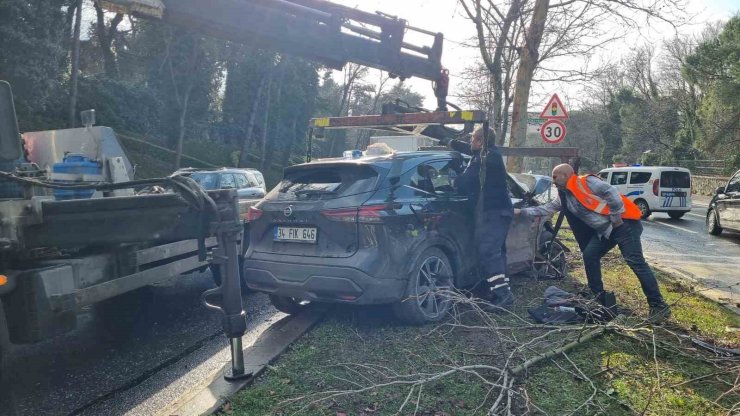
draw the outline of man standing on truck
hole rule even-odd
[[[558,189],[559,198],[540,206],[514,210],[514,215],[535,216],[545,216],[563,210],[583,254],[584,265],[589,287],[598,299],[604,291],[600,260],[609,250],[618,245],[625,260],[638,278],[650,308],[648,320],[652,323],[659,323],[671,317],[671,309],[664,301],[654,274],[643,255],[640,238],[643,228],[640,221],[641,211],[631,200],[620,194],[614,186],[610,185],[593,175],[577,176],[570,164],[562,164],[555,167],[552,174],[554,183]]]
[[[496,146],[492,144],[495,138],[495,133],[489,129],[490,138],[485,157],[485,180],[482,197],[483,209],[482,214],[476,221],[478,257],[480,270],[485,278],[482,297],[495,307],[507,307],[514,303],[514,298],[509,285],[509,279],[506,275],[507,260],[506,253],[506,241],[510,225],[513,218],[513,209],[506,181],[507,175],[501,154]],[[477,204],[480,191],[480,173],[483,156],[482,151],[485,136],[483,128],[477,128],[472,135],[470,143],[458,140],[440,140],[441,144],[450,146],[453,150],[473,156],[468,165],[455,182],[459,192],[470,196],[473,203]]]

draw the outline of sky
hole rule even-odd
[[[410,25],[434,32],[441,32],[446,36],[442,61],[444,66],[451,72],[450,101],[455,102],[454,95],[465,81],[460,76],[466,67],[474,63],[478,56],[478,50],[464,46],[475,36],[474,25],[463,16],[464,12],[457,0],[331,0],[331,1],[370,12],[379,11],[400,17],[408,21]],[[589,61],[590,66],[627,54],[634,46],[648,43],[657,45],[664,39],[672,38],[677,34],[668,23],[661,24],[653,21],[640,27],[639,31],[633,31],[624,39],[610,44]],[[691,23],[679,29],[680,34],[689,34],[700,32],[707,22],[726,20],[740,11],[740,0],[687,0],[687,14],[691,19]],[[541,85],[534,85],[530,97],[530,111],[539,111],[539,107],[543,107],[553,93],[557,93],[567,107],[578,107],[583,85],[576,83],[548,83]],[[425,96],[425,107],[432,109],[437,106],[429,81],[411,78],[405,82],[415,91]],[[577,58],[570,58],[569,64],[581,65]],[[606,30],[620,30],[617,26]],[[342,76],[335,74],[338,79]],[[410,39],[416,41],[423,39]]]

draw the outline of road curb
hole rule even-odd
[[[248,379],[228,383],[223,377],[224,371],[230,368],[230,363],[226,363],[221,369],[212,373],[199,384],[182,395],[174,402],[159,412],[156,416],[195,416],[208,415],[219,409],[228,398],[250,384],[296,340],[308,331],[321,320],[326,313],[326,309],[310,308],[305,312],[297,316],[284,318],[272,325],[256,339],[254,343],[244,349],[244,358],[245,370],[254,374]]]
[[[644,255],[652,267],[670,276],[680,283],[695,287],[702,288],[694,290],[696,294],[721,305],[739,315],[740,315],[740,308],[734,304],[726,300],[726,293],[710,288],[705,288],[700,279],[691,273],[673,267],[662,263],[653,256]]]

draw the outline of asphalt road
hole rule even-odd
[[[705,229],[705,221],[708,200],[700,199],[694,201],[691,211],[679,220],[672,220],[666,214],[654,213],[648,220],[644,221],[643,246],[646,255],[650,261],[686,274],[698,281],[707,295],[718,301],[739,307],[740,303],[740,233],[724,232],[719,236],[709,235]]]
[[[10,354],[14,394],[20,415],[116,415],[120,414],[151,415],[164,408],[190,388],[220,369],[230,358],[226,339],[221,332],[220,315],[200,305],[199,295],[214,285],[208,272],[184,276],[167,284],[150,288],[127,299],[125,308],[131,315],[106,316],[94,308],[83,311],[78,318],[78,329],[63,336],[37,344],[14,347]],[[273,322],[285,316],[274,309],[264,295],[250,294],[244,299],[248,320],[248,330],[243,344],[248,345]]]

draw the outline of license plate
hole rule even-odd
[[[316,243],[317,229],[313,227],[289,227],[277,226],[274,231],[274,241],[307,243],[312,244]]]
[[[662,191],[661,194],[661,196],[668,197],[684,197],[688,194],[686,192],[666,191]]]

